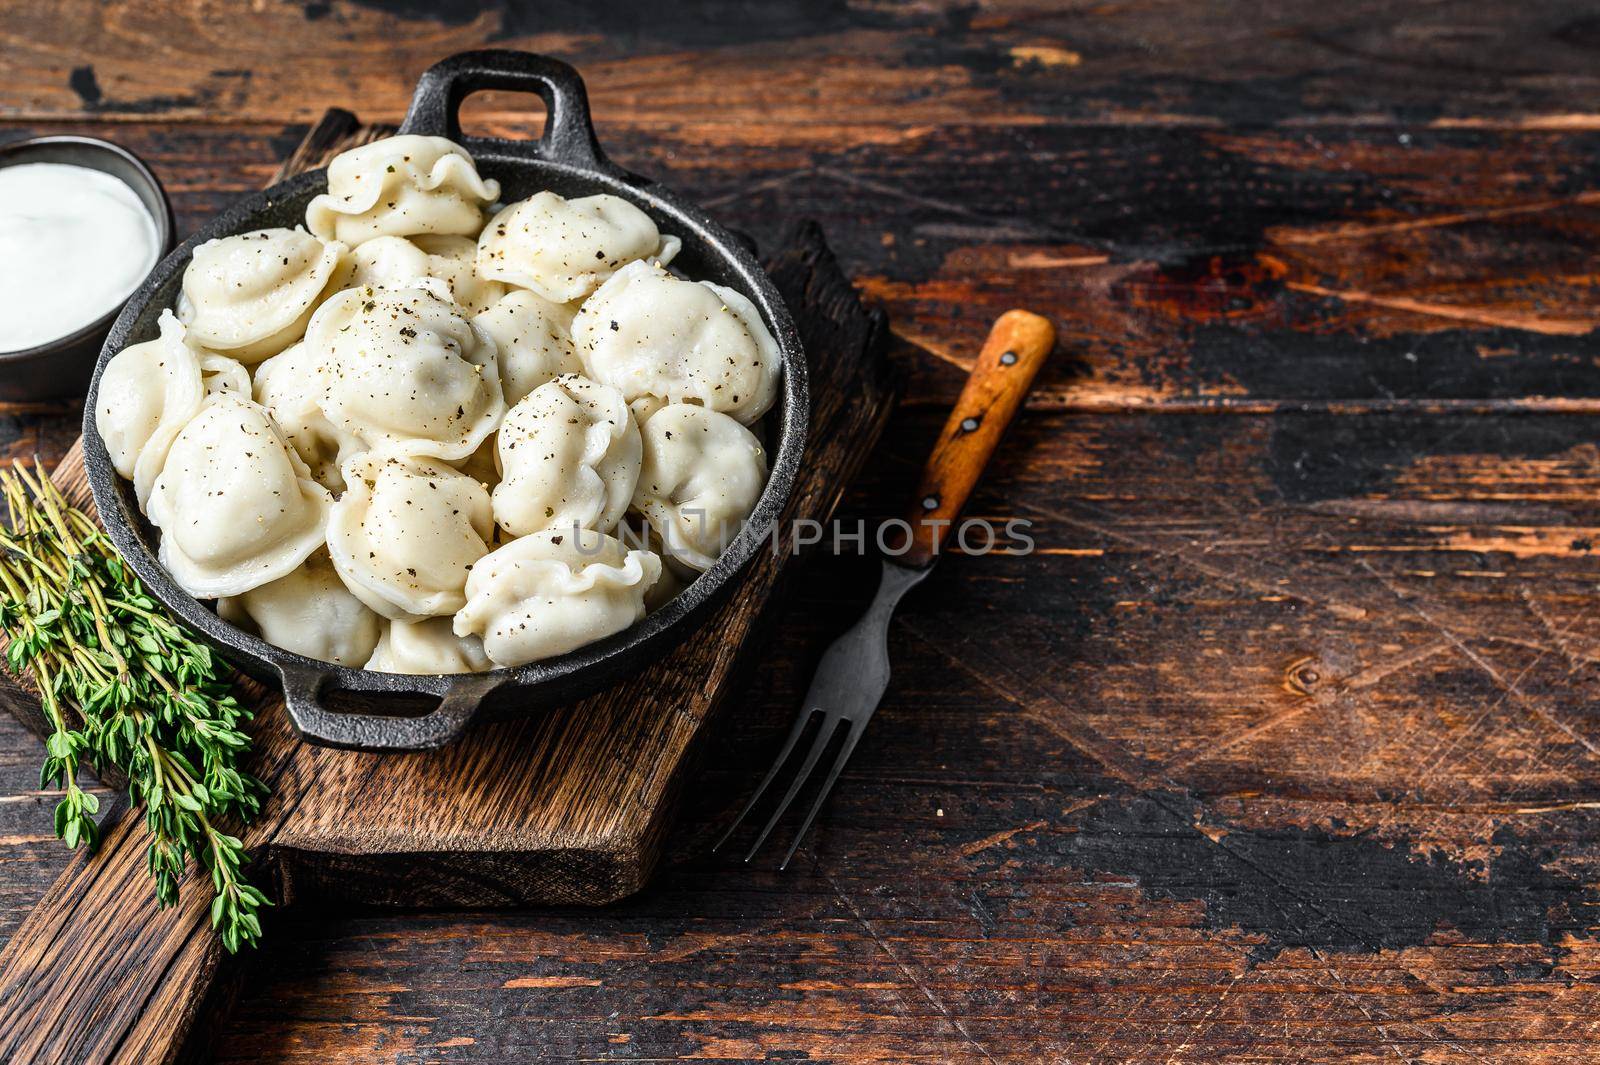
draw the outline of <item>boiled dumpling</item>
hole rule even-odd
[[[244,399],[250,399],[252,395],[252,384],[249,370],[235,359],[207,352],[201,359],[202,382],[205,394],[208,399],[220,394],[229,393]]]
[[[249,400],[227,393],[212,397],[175,437],[148,499],[147,516],[162,532],[159,559],[180,586],[198,599],[237,595],[287,575],[323,543],[331,498],[326,489],[316,483],[265,410]]]
[[[644,596],[660,575],[661,561],[652,551],[628,550],[612,536],[586,529],[542,532],[511,541],[479,561],[466,583],[467,603],[454,617],[455,634],[481,636],[485,652],[496,665],[510,667],[559,655],[623,630],[645,616]]]
[[[326,294],[339,286],[345,267],[345,246],[337,242],[325,242],[299,229],[275,228],[210,240],[196,248],[183,277],[178,317],[187,325],[192,343],[250,364],[277,353],[301,337],[316,306]]]
[[[641,444],[639,431],[620,391],[570,373],[538,387],[507,414],[497,438],[502,478],[493,493],[494,516],[499,525],[517,537],[545,529],[561,530],[580,527],[609,532],[622,517],[630,503],[640,471]]]
[[[461,314],[437,279],[418,279],[410,288],[352,288],[331,298],[314,317],[305,341],[320,359],[322,386],[319,407],[334,426],[370,447],[399,443],[447,459],[465,459],[493,432],[505,411],[494,342]]]
[[[371,656],[380,638],[381,619],[345,588],[326,553],[320,550],[284,577],[218,602],[218,614],[234,625],[255,632],[268,643],[303,656],[360,669]]]
[[[573,309],[524,290],[514,290],[485,312],[475,317],[473,321],[495,341],[504,396],[508,406],[514,405],[539,386],[561,374],[582,372],[583,367],[576,354],[571,337]]]
[[[387,623],[375,650],[363,668],[387,673],[436,675],[487,671],[492,666],[477,636],[457,637],[452,630],[452,620],[447,617],[435,617],[415,622],[395,621]]]
[[[95,409],[96,426],[118,474],[133,481],[142,508],[175,436],[200,407],[204,394],[200,354],[186,343],[184,327],[170,311],[163,311],[159,320],[160,335],[156,339],[129,346],[109,360],[101,376]]]
[[[313,198],[306,211],[307,225],[315,235],[353,245],[379,236],[409,236],[428,233],[476,235],[483,226],[483,206],[499,198],[499,183],[481,178],[470,156],[462,147],[443,137],[404,135],[384,139],[340,153],[328,166],[328,192]]]
[[[353,435],[339,430],[322,412],[320,405],[322,390],[321,362],[314,349],[302,342],[259,364],[254,375],[253,394],[256,401],[267,409],[317,481],[336,493],[343,491],[344,485],[340,468],[344,460],[362,448]]]
[[[697,405],[672,404],[651,415],[642,427],[643,463],[632,502],[670,557],[697,570],[708,569],[743,528],[767,480],[767,462],[761,443],[749,430],[727,416]]]
[[[619,389],[630,402],[645,396],[676,402],[695,402],[752,425],[775,400],[781,365],[778,347],[753,304],[737,291],[709,283],[680,280],[653,264],[637,261],[620,270],[583,304],[574,319],[573,337],[589,377]]]
[[[629,406],[638,424],[642,426],[648,419],[652,415],[670,404],[670,401],[651,395],[642,395],[630,401]]]
[[[355,268],[349,282],[355,286],[368,285],[394,287],[403,286],[421,277],[437,278],[445,283],[454,302],[472,314],[482,313],[507,293],[506,286],[479,276],[474,269],[476,243],[469,237],[431,234],[407,238],[391,236],[374,238],[357,246],[351,253]]]
[[[471,568],[487,551],[493,527],[489,495],[480,483],[437,458],[377,451],[359,454],[344,464],[345,493],[334,506],[328,527],[328,548],[335,567],[352,592],[374,610],[390,618],[410,619],[454,613],[465,601],[464,587]]]
[[[662,237],[654,221],[640,209],[619,197],[603,194],[568,200],[554,192],[546,191],[505,208],[490,221],[478,239],[477,270],[486,277],[531,290],[558,304],[586,297],[626,263],[648,258],[666,264],[682,246],[677,237]]]

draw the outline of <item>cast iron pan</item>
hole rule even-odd
[[[558,658],[483,674],[404,676],[346,668],[292,654],[230,625],[178,587],[156,560],[157,534],[139,512],[131,484],[118,478],[94,421],[99,384],[106,362],[125,346],[156,337],[159,312],[173,305],[193,249],[205,240],[266,227],[300,225],[309,199],[326,189],[325,170],[301,174],[233,206],[161,262],[117,319],[102,350],[84,413],[84,456],[96,504],[111,540],[149,590],[189,626],[220,647],[228,659],[262,680],[281,682],[290,719],[302,737],[316,744],[367,750],[404,751],[431,749],[453,742],[482,711],[502,717],[569,703],[637,672],[684,639],[712,606],[732,591],[787,502],[804,446],[809,408],[804,355],[794,325],[780,297],[746,245],[692,203],[608,161],[596,141],[582,80],[570,66],[551,58],[510,51],[487,50],[458,54],[428,69],[420,81],[400,132],[446,136],[466,147],[485,176],[499,180],[506,204],[548,188],[568,197],[606,192],[633,202],[684,244],[674,264],[690,276],[734,287],[753,301],[779,345],[784,368],[779,398],[767,421],[775,442],[770,478],[747,527],[714,566],[676,598],[629,629]],[[462,137],[457,114],[464,97],[481,89],[521,90],[541,95],[548,109],[544,135],[536,142]],[[329,707],[330,695],[351,692],[349,711]],[[437,705],[417,714],[418,696],[438,699]]]

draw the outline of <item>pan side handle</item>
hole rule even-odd
[[[478,713],[485,698],[506,681],[502,674],[469,674],[412,678],[418,687],[394,688],[390,675],[354,673],[351,683],[338,684],[333,673],[284,664],[279,666],[287,712],[293,727],[303,740],[322,746],[369,751],[423,751],[449,745],[461,736]],[[324,705],[325,692],[338,688],[354,691],[407,692],[440,696],[438,705],[420,717],[335,710]]]
[[[399,133],[441,136],[469,145],[473,139],[462,136],[459,120],[460,104],[471,93],[486,89],[532,92],[542,97],[549,111],[543,134],[538,141],[495,141],[503,149],[532,158],[567,163],[580,168],[612,171],[616,169],[605,157],[595,135],[583,80],[570,65],[551,57],[510,50],[479,50],[456,54],[430,67],[421,77]]]

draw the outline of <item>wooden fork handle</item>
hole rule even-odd
[[[1055,342],[1055,329],[1048,319],[1024,310],[1009,310],[996,320],[966,383],[924,467],[918,491],[908,519],[913,531],[909,548],[898,561],[918,568],[932,563],[1013,418]]]

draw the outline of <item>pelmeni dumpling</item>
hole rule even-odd
[[[302,342],[259,364],[254,373],[253,393],[255,401],[267,409],[317,481],[336,493],[344,491],[344,484],[340,468],[344,460],[362,448],[353,434],[341,431],[322,412],[320,405],[322,390],[321,361],[313,348]]]
[[[345,493],[334,506],[328,525],[328,548],[334,565],[352,593],[383,616],[407,620],[453,613],[465,603],[464,587],[471,567],[486,553],[493,528],[489,493],[475,480],[433,457],[377,451],[357,455],[344,464]]]
[[[311,658],[356,668],[362,667],[373,654],[383,627],[379,617],[345,588],[326,553],[319,550],[287,575],[234,597],[218,600],[217,613],[230,623],[258,634],[269,644]]]
[[[539,386],[563,373],[582,373],[583,367],[575,352],[571,336],[574,309],[550,301],[530,291],[514,290],[474,319],[474,323],[495,340],[504,396],[508,406],[514,405]]]
[[[202,383],[207,400],[224,392],[249,400],[252,395],[252,383],[249,370],[235,359],[207,352],[201,359]]]
[[[470,237],[430,234],[407,238],[392,236],[378,237],[358,245],[351,253],[354,269],[349,283],[356,286],[367,285],[394,287],[403,286],[420,277],[437,278],[445,283],[454,302],[472,314],[478,314],[488,309],[508,291],[503,284],[483,278],[474,271],[476,244]]]
[[[776,396],[781,364],[778,346],[752,303],[734,290],[707,282],[684,281],[649,263],[636,261],[622,268],[582,305],[573,322],[573,337],[588,377],[619,389],[630,402],[646,395],[674,402],[694,402],[728,415],[748,426],[769,409]]]
[[[556,303],[567,303],[588,296],[624,264],[648,258],[666,264],[682,246],[678,237],[663,237],[652,219],[639,208],[616,196],[602,194],[568,200],[554,192],[545,191],[505,208],[488,223],[478,241],[477,266],[481,275],[533,291]]]
[[[390,673],[435,675],[486,671],[493,667],[477,636],[457,637],[452,630],[452,618],[436,617],[413,622],[396,620],[385,624],[383,633],[372,656],[365,664],[364,669]]]
[[[327,293],[340,286],[345,268],[345,244],[324,241],[299,229],[275,228],[215,239],[199,245],[184,273],[178,311],[192,343],[250,364],[281,351],[301,337],[314,310]]]
[[[204,398],[200,353],[187,344],[183,326],[168,309],[159,318],[160,335],[156,339],[128,346],[108,361],[100,380],[95,412],[96,426],[118,474],[133,481],[141,508],[165,459],[172,440],[194,414]]]
[[[459,636],[479,635],[489,659],[503,668],[560,655],[627,628],[645,615],[644,596],[660,576],[661,560],[652,551],[628,550],[616,539],[595,530],[546,531],[515,539],[481,559],[466,582],[467,603],[454,617],[454,631]]]
[[[651,395],[642,395],[630,401],[629,406],[638,424],[642,426],[648,419],[652,415],[670,404],[670,401]]]
[[[148,499],[147,516],[162,532],[159,559],[180,586],[198,599],[237,595],[287,575],[322,544],[332,497],[311,476],[263,407],[231,393],[212,396],[175,437]]]
[[[639,474],[641,455],[640,432],[620,392],[576,374],[566,374],[538,387],[508,412],[497,437],[501,479],[493,493],[494,520],[515,537],[546,529],[592,528],[608,533],[622,517],[630,503]]]
[[[483,207],[499,198],[499,183],[481,178],[470,156],[462,147],[443,137],[403,135],[380,140],[340,153],[328,166],[328,192],[314,198],[307,207],[306,223],[313,234],[353,245],[381,236],[407,236],[430,233],[476,236],[484,224]]]
[[[505,411],[493,340],[464,317],[438,279],[420,279],[405,288],[360,287],[336,294],[317,312],[307,333],[307,345],[316,352],[321,366],[322,393],[317,404],[331,423],[368,447],[405,442],[405,446],[446,459],[465,459],[493,432]]]
[[[728,416],[695,405],[671,404],[652,414],[642,427],[643,465],[632,502],[670,557],[699,571],[710,567],[742,529],[767,481],[767,462],[761,443],[750,431]]]

